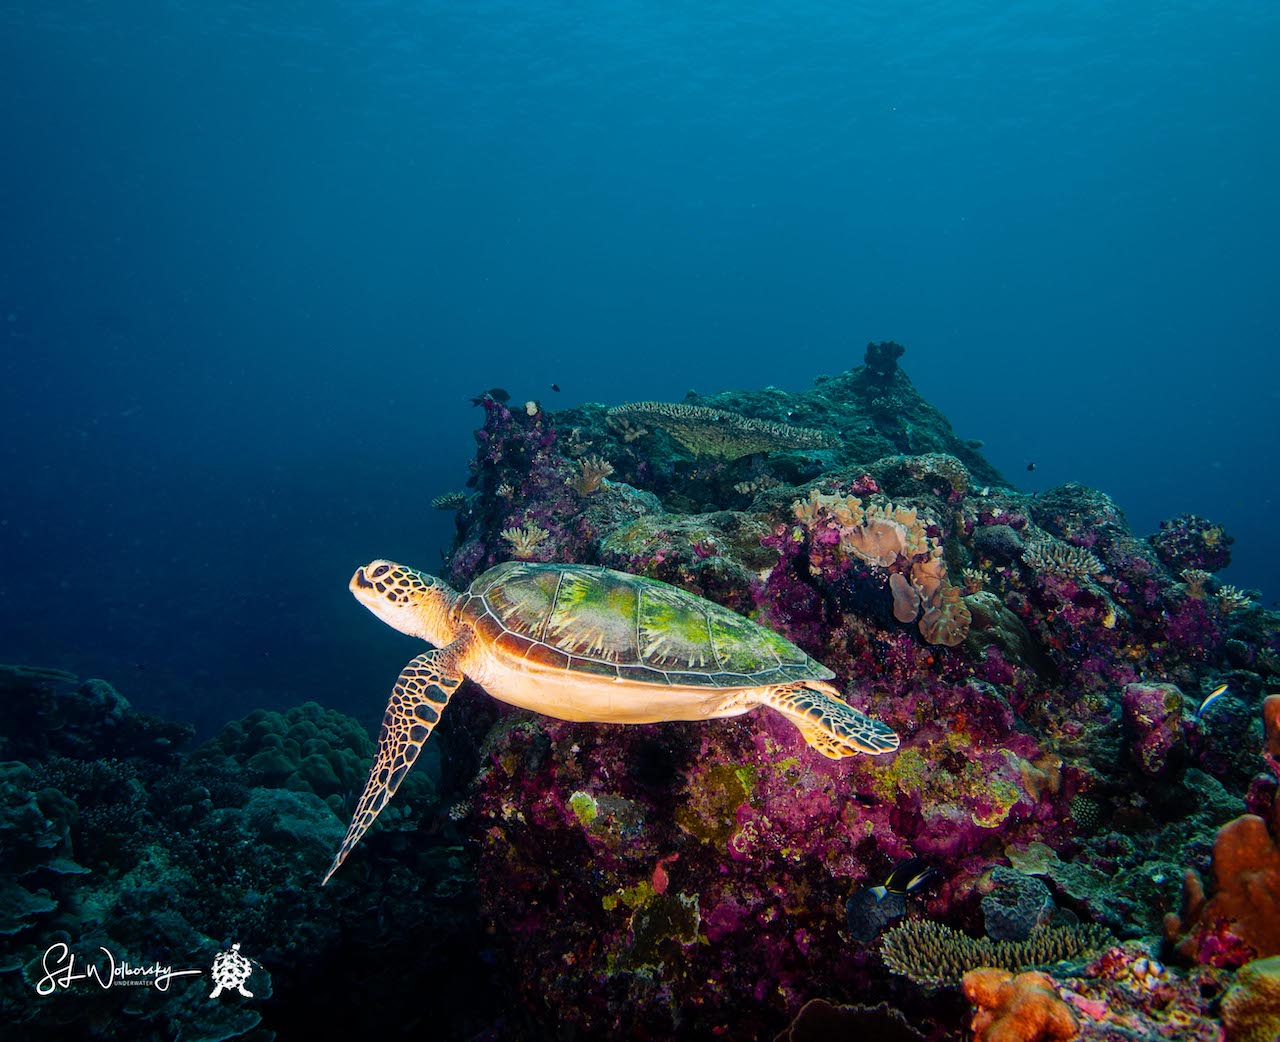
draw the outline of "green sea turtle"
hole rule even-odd
[[[894,751],[900,739],[889,727],[850,707],[827,681],[835,674],[784,638],[719,605],[660,581],[594,566],[508,562],[486,571],[461,595],[438,578],[390,561],[376,560],[356,571],[349,587],[358,600],[390,626],[436,646],[409,662],[396,682],[385,713],[374,764],[343,843],[325,877],[327,882],[393,795],[465,676],[503,701],[561,719],[577,721],[645,723],[735,716],[764,705],[786,716],[817,751],[832,758]]]

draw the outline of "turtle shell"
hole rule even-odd
[[[786,639],[721,606],[660,581],[598,567],[510,562],[484,572],[460,598],[457,609],[462,620],[469,620],[479,636],[507,654],[541,667],[644,683],[685,687],[736,688],[806,680],[827,680],[835,675]]]

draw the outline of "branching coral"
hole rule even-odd
[[[894,927],[885,934],[881,947],[882,958],[890,970],[923,985],[954,986],[969,970],[986,966],[1015,971],[1041,966],[1103,950],[1115,940],[1104,928],[1092,924],[1076,927],[1037,927],[1022,941],[994,941],[988,938],[976,939],[932,920],[913,920]]]
[[[640,421],[663,429],[695,456],[709,456],[724,459],[736,459],[750,454],[788,449],[821,449],[839,447],[839,439],[822,431],[747,417],[728,410],[683,404],[646,401],[621,405],[610,409],[607,414],[611,421]]]
[[[1217,604],[1220,612],[1225,615],[1240,611],[1253,603],[1253,599],[1247,593],[1232,585],[1224,585],[1219,588],[1216,596]]]
[[[1186,568],[1181,571],[1180,576],[1184,581],[1187,596],[1194,599],[1203,599],[1205,595],[1205,584],[1211,577],[1211,573],[1199,568]]]
[[[962,986],[966,997],[977,1008],[971,1025],[975,1042],[1066,1042],[1079,1034],[1079,1024],[1068,1006],[1058,995],[1052,979],[1043,973],[1029,972],[1015,976],[999,969],[981,968],[965,974]]]
[[[465,504],[466,498],[465,492],[457,491],[453,491],[443,494],[432,499],[431,505],[434,509],[445,510],[458,510]]]
[[[1092,578],[1105,570],[1104,565],[1087,549],[1054,540],[1042,542],[1027,549],[1023,554],[1023,562],[1038,570],[1049,572],[1060,577],[1081,580]]]
[[[579,494],[586,495],[598,490],[605,478],[614,473],[614,469],[611,463],[601,457],[595,456],[588,456],[579,460],[580,472],[569,483]]]
[[[549,532],[539,526],[534,522],[530,521],[521,527],[514,527],[506,529],[501,532],[501,538],[509,543],[515,556],[519,558],[529,558],[536,552],[537,548],[548,536]]]

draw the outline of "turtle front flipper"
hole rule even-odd
[[[763,704],[781,713],[796,725],[809,745],[829,758],[841,758],[858,753],[880,754],[894,751],[900,743],[899,736],[888,726],[863,714],[838,698],[814,687],[796,684],[775,689],[761,698]]]
[[[374,763],[344,840],[321,884],[327,883],[397,790],[438,721],[450,697],[464,678],[457,664],[459,642],[443,648],[426,652],[416,657],[404,668],[395,684],[384,716]]]

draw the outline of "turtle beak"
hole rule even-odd
[[[365,575],[365,569],[361,567],[356,570],[352,578],[350,585],[351,590],[355,592],[361,589],[372,589],[375,585],[367,579]]]

